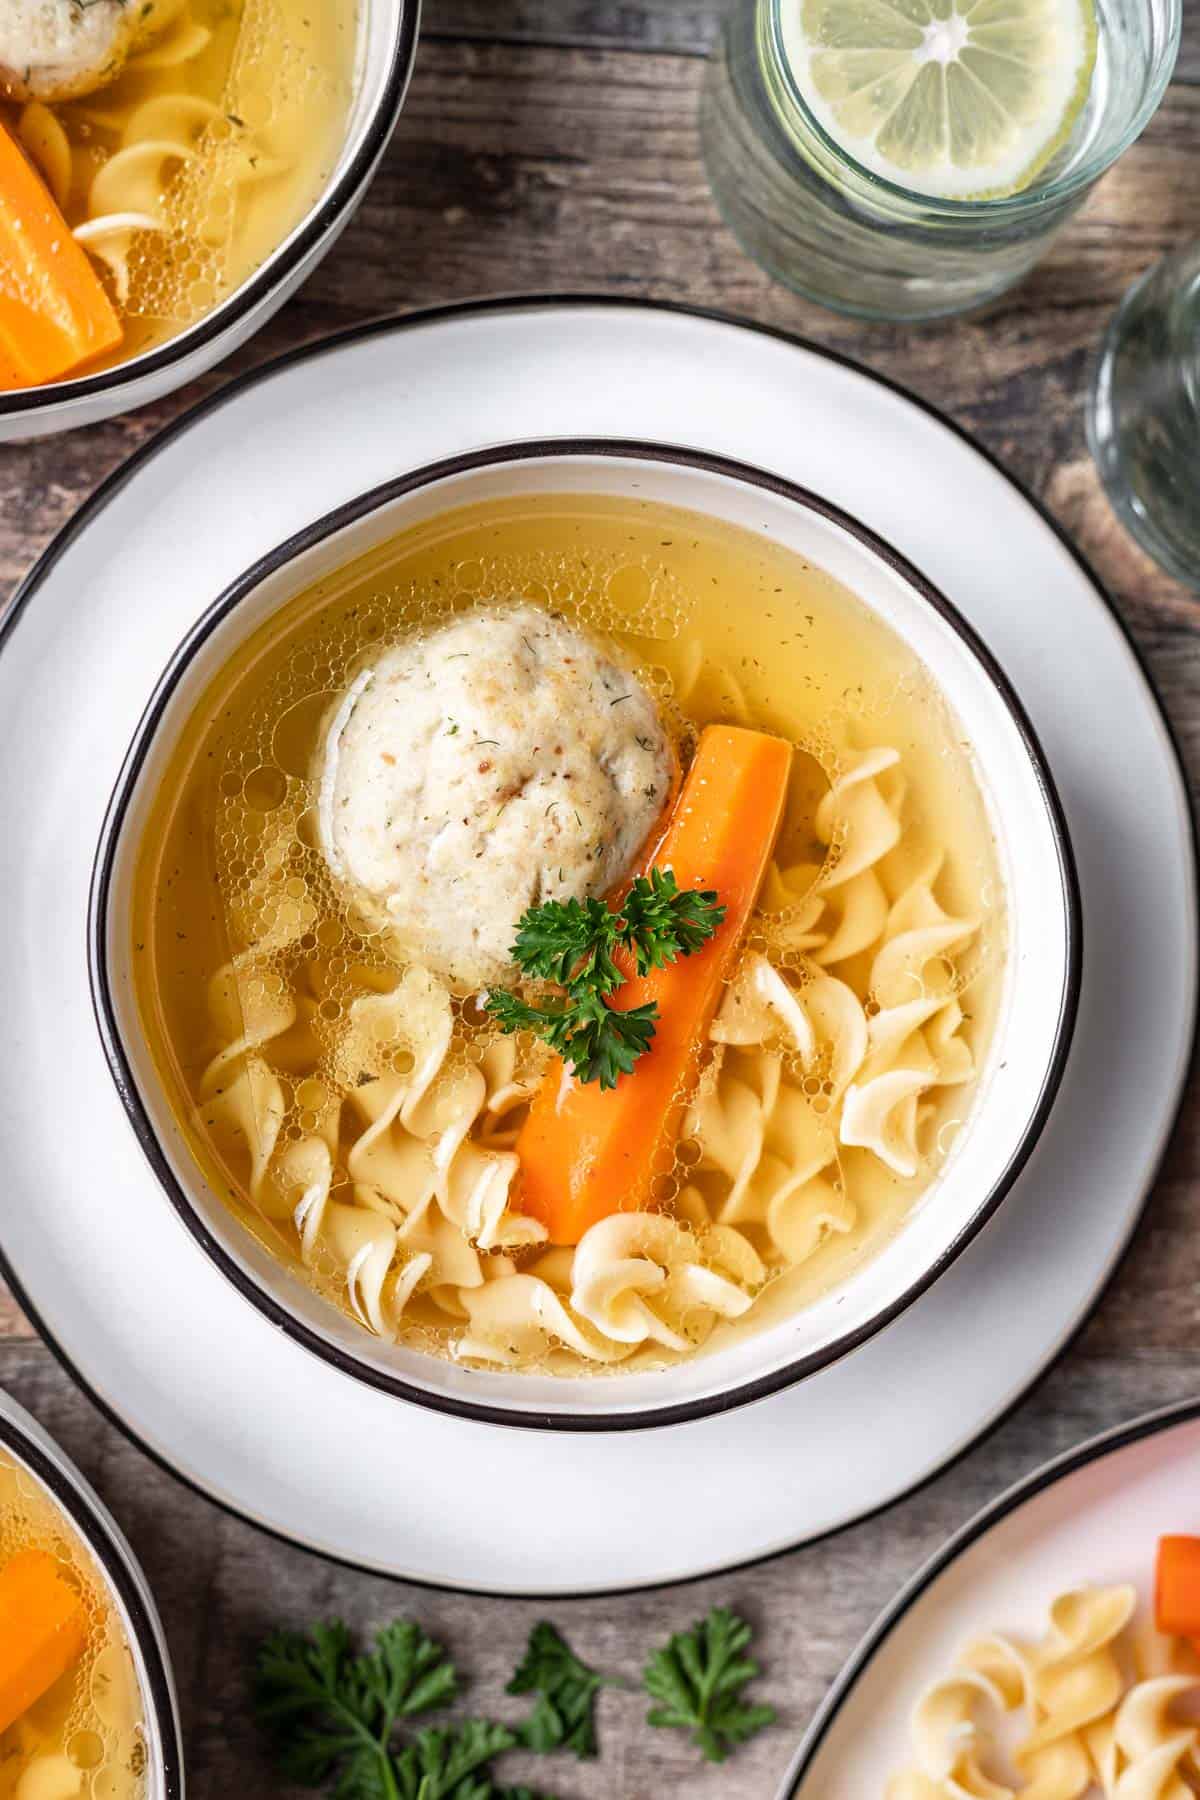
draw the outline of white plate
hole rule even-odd
[[[1106,1433],[1036,1471],[980,1512],[916,1575],[882,1616],[850,1660],[811,1726],[779,1793],[779,1800],[849,1800],[884,1793],[888,1778],[909,1760],[908,1720],[922,1689],[949,1672],[964,1644],[993,1630],[1030,1640],[1043,1634],[1049,1602],[1067,1589],[1088,1584],[1132,1584],[1137,1588],[1143,1617],[1151,1615],[1155,1551],[1160,1535],[1195,1530],[1195,1498],[1200,1489],[1200,1403],[1188,1401]]]
[[[964,622],[889,549],[866,541],[862,525],[831,516],[828,504],[765,474],[688,450],[626,445],[610,438],[548,452],[543,444],[480,450],[406,474],[346,505],[256,563],[240,584],[217,599],[182,646],[149,705],[121,778],[99,848],[92,912],[92,988],[114,1079],[157,1178],[193,1237],[264,1316],[315,1355],[394,1396],[478,1422],[580,1431],[666,1425],[709,1416],[776,1391],[839,1360],[917,1301],[1003,1203],[1053,1108],[1073,1029],[1081,966],[1078,896],[1048,769],[1008,694],[964,638]],[[572,492],[686,507],[754,532],[830,573],[873,608],[922,661],[958,718],[970,721],[971,749],[988,807],[1012,918],[1004,986],[971,1120],[902,1232],[837,1286],[805,1308],[721,1350],[656,1372],[617,1371],[611,1380],[472,1368],[373,1336],[290,1273],[233,1218],[219,1193],[200,1177],[146,1045],[133,980],[129,917],[137,850],[173,744],[211,679],[284,600],[421,521],[486,498]]]
[[[8,1037],[0,1074],[0,1243],[19,1291],[69,1365],[120,1423],[178,1473],[244,1516],[325,1553],[411,1579],[494,1592],[567,1594],[663,1583],[770,1554],[847,1523],[901,1495],[971,1443],[1042,1371],[1092,1305],[1135,1223],[1175,1115],[1193,1035],[1196,975],[1195,867],[1183,780],[1159,708],[1124,635],[1087,570],[1025,496],[954,428],[898,392],[820,351],[731,321],[637,304],[513,302],[426,314],[306,350],[229,386],[137,456],[58,538],[31,578],[0,658],[0,887],[6,911],[0,954]],[[559,435],[630,436],[691,445],[772,468],[826,495],[888,537],[955,601],[1005,665],[1039,732],[1060,788],[1079,864],[1084,910],[1084,983],[1076,1037],[1058,1105],[1028,1168],[987,1229],[929,1295],[870,1345],[796,1388],[734,1414],[647,1433],[548,1438],[436,1416],[357,1385],[292,1346],[234,1291],[185,1233],[144,1162],[109,1079],[88,1005],[84,921],[95,836],[137,714],[174,645],[215,593],[263,552],[328,508],[403,469],[494,441]],[[536,1486],[538,1530],[509,1502]],[[314,1412],[338,1422],[317,1437]]]

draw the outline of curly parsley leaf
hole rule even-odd
[[[705,1618],[696,1622],[690,1631],[676,1634],[649,1658],[643,1673],[643,1685],[657,1703],[646,1715],[651,1726],[687,1729],[707,1760],[720,1763],[735,1748],[775,1720],[775,1710],[769,1705],[746,1703],[742,1691],[760,1673],[758,1664],[743,1654],[752,1639],[751,1626],[727,1608],[713,1608]]]
[[[518,1729],[522,1744],[539,1754],[561,1749],[571,1750],[582,1760],[598,1755],[594,1705],[601,1686],[616,1685],[580,1661],[554,1626],[544,1620],[532,1627],[524,1658],[506,1689],[512,1695],[532,1693],[537,1696],[532,1712]]]
[[[623,1012],[608,1007],[603,1000],[591,994],[581,994],[555,1005],[537,1006],[504,989],[491,991],[484,1007],[506,1033],[524,1029],[543,1039],[573,1070],[580,1082],[599,1081],[602,1089],[613,1088],[622,1074],[629,1073],[654,1036],[658,1007],[655,1001]]]
[[[572,1067],[577,1079],[611,1089],[650,1047],[658,1014],[656,1002],[619,1011],[604,1002],[625,980],[613,952],[624,949],[640,976],[693,953],[709,940],[726,915],[714,891],[680,890],[672,870],[655,869],[634,881],[620,912],[595,899],[546,902],[527,910],[520,920],[512,956],[527,977],[556,983],[564,991],[562,997],[540,1005],[502,988],[491,992],[484,1006],[506,1034],[524,1029],[545,1040]]]
[[[560,1054],[564,1054],[575,1023],[576,1009],[562,1003],[543,1006],[534,1005],[508,990],[497,989],[490,992],[485,1003],[485,1009],[498,1023],[506,1034],[525,1030],[545,1041]]]
[[[724,920],[726,908],[718,903],[716,890],[679,890],[673,870],[652,868],[647,877],[636,877],[624,902],[618,927],[620,943],[632,953],[639,976],[675,961],[680,956],[689,956],[705,944]]]
[[[618,942],[617,918],[603,902],[592,897],[582,902],[573,898],[565,902],[549,901],[527,910],[519,922],[512,953],[514,960],[525,975],[601,994],[609,992],[621,984],[622,977],[610,954]]]
[[[573,1024],[566,1038],[563,1054],[578,1080],[585,1083],[598,1079],[602,1090],[614,1088],[621,1075],[630,1073],[638,1059],[646,1052],[655,1033],[658,1007],[654,1001],[623,1011],[610,1008],[599,999],[590,999],[577,1005]]]

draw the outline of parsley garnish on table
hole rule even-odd
[[[543,1039],[568,1063],[581,1083],[598,1080],[602,1089],[611,1089],[650,1047],[658,1014],[657,1002],[618,1011],[606,1001],[626,980],[615,956],[624,951],[640,976],[692,954],[710,940],[726,915],[714,890],[679,889],[673,871],[655,868],[634,881],[619,910],[595,899],[545,902],[526,911],[521,920],[511,955],[524,976],[558,985],[564,993],[539,1005],[505,989],[492,990],[485,1007],[506,1034],[524,1029]]]
[[[400,1800],[526,1800],[539,1800],[529,1789],[501,1789],[492,1782],[488,1766],[492,1759],[518,1743],[513,1731],[501,1724],[473,1718],[456,1727],[425,1728],[392,1762],[396,1787],[377,1790],[380,1796],[396,1794]],[[377,1789],[363,1791],[363,1800],[375,1800]],[[357,1790],[350,1790],[350,1800],[358,1800]],[[335,1790],[338,1800],[343,1800],[343,1789]]]
[[[720,1763],[734,1749],[776,1719],[770,1705],[746,1703],[742,1691],[760,1672],[758,1664],[743,1654],[752,1636],[751,1626],[727,1608],[713,1608],[705,1618],[696,1622],[690,1631],[676,1634],[649,1658],[643,1674],[643,1685],[657,1703],[646,1716],[651,1726],[687,1729],[707,1760]]]
[[[506,1689],[512,1695],[534,1695],[532,1710],[515,1726],[477,1717],[441,1725],[412,1722],[457,1698],[458,1674],[445,1649],[412,1620],[400,1619],[378,1631],[371,1649],[356,1655],[347,1627],[339,1621],[315,1624],[308,1633],[277,1630],[260,1647],[255,1672],[254,1711],[272,1744],[279,1773],[287,1782],[325,1790],[331,1800],[554,1800],[554,1796],[525,1786],[499,1786],[491,1766],[506,1751],[572,1752],[581,1759],[598,1756],[595,1709],[600,1688],[624,1686],[580,1661],[556,1627],[544,1620],[533,1626],[523,1658]],[[649,1724],[687,1729],[705,1757],[716,1762],[775,1718],[771,1706],[746,1704],[742,1690],[758,1673],[758,1665],[744,1656],[751,1628],[728,1609],[717,1609],[652,1655],[643,1674],[644,1687],[657,1704],[647,1715]]]
[[[255,1712],[273,1741],[278,1769],[286,1780],[314,1788],[329,1786],[336,1800],[551,1800],[526,1789],[502,1789],[491,1781],[491,1759],[518,1745],[517,1735],[507,1726],[475,1718],[446,1728],[424,1727],[404,1743],[397,1739],[401,1721],[447,1704],[457,1693],[457,1676],[445,1650],[412,1621],[398,1620],[378,1632],[372,1651],[355,1656],[346,1626],[338,1621],[315,1625],[308,1635],[292,1631],[276,1631],[259,1650],[255,1685]]]
[[[524,1659],[506,1688],[510,1695],[537,1694],[532,1713],[518,1729],[521,1744],[541,1754],[561,1748],[571,1750],[581,1759],[594,1758],[598,1752],[595,1719],[595,1701],[601,1686],[619,1685],[580,1662],[554,1625],[542,1620],[532,1628]]]

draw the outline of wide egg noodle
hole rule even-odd
[[[711,1029],[718,1050],[689,1114],[686,1131],[699,1147],[698,1170],[719,1171],[730,1184],[715,1216],[725,1223],[762,1226],[777,1261],[792,1267],[808,1258],[830,1235],[851,1230],[857,1213],[838,1164],[839,1145],[866,1149],[902,1178],[915,1177],[921,1165],[922,1097],[932,1089],[967,1081],[975,1073],[950,958],[970,943],[979,926],[945,912],[934,892],[944,859],[936,855],[890,900],[880,866],[901,841],[904,788],[895,751],[885,748],[850,756],[817,811],[817,835],[837,851],[824,871],[773,870],[765,904],[792,910],[771,926],[770,941],[788,954],[785,968],[753,949],[746,954]],[[869,1009],[847,982],[828,972],[831,965],[870,953]],[[829,896],[856,890],[866,898],[849,911],[835,908],[824,931]],[[843,946],[834,957],[820,957],[839,937]]]
[[[925,1690],[914,1708],[910,1726],[912,1763],[888,1782],[886,1800],[1081,1800],[1101,1793],[1109,1800],[1191,1800],[1200,1768],[1197,1753],[1200,1731],[1181,1706],[1200,1694],[1200,1671],[1195,1654],[1180,1643],[1147,1630],[1130,1629],[1137,1597],[1130,1586],[1077,1588],[1061,1594],[1052,1602],[1048,1628],[1040,1642],[1028,1645],[997,1634],[968,1644],[956,1667]]]

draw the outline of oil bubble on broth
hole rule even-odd
[[[190,717],[153,804],[135,880],[135,975],[144,1029],[199,1168],[256,1238],[369,1333],[478,1366],[581,1373],[653,1368],[767,1323],[836,1286],[894,1235],[951,1154],[979,1090],[1003,987],[1005,900],[988,816],[960,725],[914,654],[859,600],[822,571],[752,535],[676,509],[596,498],[547,496],[468,507],[412,529],[293,599],[234,654]],[[563,620],[648,696],[685,778],[706,727],[724,723],[792,745],[787,801],[767,873],[696,1064],[668,1103],[675,1143],[635,1202],[559,1244],[522,1200],[523,1135],[542,1082],[563,1080],[544,1042],[499,1031],[482,998],[396,939],[330,869],[318,818],[319,765],[337,709],[395,645],[440,644],[449,621],[495,619],[524,604]]]

